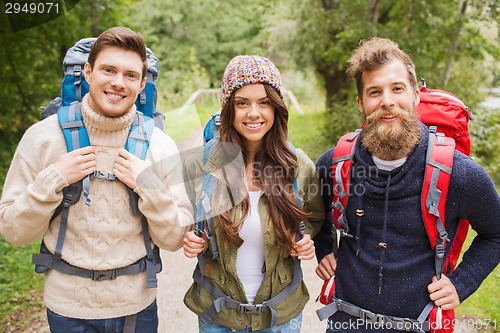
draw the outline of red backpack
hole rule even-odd
[[[453,161],[453,156],[455,148],[465,154],[470,155],[470,138],[468,130],[468,122],[471,118],[470,109],[454,95],[448,92],[437,90],[427,89],[423,78],[420,90],[420,103],[417,110],[420,120],[429,127],[431,132],[429,140],[421,202],[425,228],[428,235],[431,247],[435,252],[435,265],[436,275],[439,279],[442,273],[451,273],[455,268],[467,234],[469,225],[468,221],[461,221],[454,241],[445,262],[444,255],[448,240],[444,222],[445,207]],[[332,222],[342,235],[348,233],[348,229],[344,214],[349,194],[349,178],[355,143],[361,130],[342,136],[335,148],[332,164],[332,175],[334,188],[332,218]],[[419,329],[423,329],[432,333],[450,333],[454,331],[454,310],[442,310],[430,301],[417,320],[403,319],[403,324],[392,320],[397,318],[369,312],[354,305],[349,304],[354,313],[370,313],[376,317],[381,315],[394,329],[400,325],[400,330],[407,330],[409,326]],[[338,304],[343,303],[345,308],[346,302],[336,299],[334,295],[335,287],[334,276],[330,280],[324,282],[320,296],[320,302],[328,305],[316,312],[322,321],[343,307]]]
[[[442,133],[446,136],[455,139],[456,149],[468,156],[470,155],[471,144],[468,126],[469,119],[473,119],[471,111],[459,98],[450,92],[434,89],[427,89],[425,79],[421,78],[422,86],[420,89],[420,103],[417,109],[417,112],[421,121],[428,126],[437,126],[437,132]],[[457,264],[464,242],[467,236],[469,224],[465,219],[460,224],[455,239],[443,268],[443,273],[452,273]],[[426,227],[429,223],[425,223]],[[431,235],[428,230],[428,234]]]

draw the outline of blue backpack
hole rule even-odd
[[[147,288],[157,288],[156,274],[160,272],[162,267],[158,246],[151,247],[151,242],[147,220],[138,208],[138,196],[133,190],[127,187],[130,199],[130,206],[134,215],[141,216],[142,231],[147,255],[129,266],[106,270],[90,270],[71,265],[62,259],[62,251],[68,220],[69,207],[77,202],[82,196],[86,204],[90,206],[89,191],[91,179],[98,179],[108,181],[118,181],[114,174],[96,171],[81,180],[63,189],[63,200],[57,208],[51,218],[51,222],[61,213],[61,221],[55,253],[51,253],[42,240],[39,254],[33,254],[32,261],[35,266],[35,273],[45,273],[49,269],[55,269],[66,274],[89,278],[95,281],[112,280],[121,275],[133,275],[146,271]],[[64,78],[61,86],[60,97],[56,97],[43,111],[41,117],[43,119],[53,114],[57,114],[59,124],[64,136],[68,152],[91,145],[88,134],[83,122],[81,111],[81,99],[89,90],[88,84],[85,80],[83,74],[83,67],[88,57],[88,53],[96,38],[87,38],[81,40],[68,50],[64,59]],[[156,88],[155,81],[159,71],[158,60],[149,49],[147,49],[148,65],[147,82],[145,88],[138,97],[136,103],[137,110],[126,142],[125,149],[144,161],[146,157],[154,127],[158,127],[163,131],[163,122],[164,116],[156,110]]]
[[[204,128],[203,135],[203,141],[205,145],[208,141],[219,136],[221,121],[221,110],[219,110],[214,113],[211,116]]]
[[[76,101],[81,101],[84,95],[88,93],[89,87],[84,77],[83,72],[84,66],[87,61],[90,50],[96,39],[97,38],[85,38],[80,40],[66,52],[63,62],[64,77],[60,89],[60,95],[51,101],[43,110],[41,116],[41,120],[55,113],[62,106],[68,106]],[[156,80],[159,73],[159,62],[150,49],[146,47],[147,64],[146,83],[145,87],[139,95],[136,101],[136,108],[144,115],[153,118],[157,127],[163,130],[163,122],[165,118],[156,108],[157,98]]]

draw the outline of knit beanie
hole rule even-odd
[[[276,66],[268,59],[264,57],[256,55],[241,55],[233,58],[226,67],[222,80],[221,99],[221,108],[223,109],[231,95],[234,91],[248,84],[267,84],[275,88],[279,95],[283,99],[281,76]]]

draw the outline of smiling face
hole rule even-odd
[[[85,63],[84,72],[85,78],[89,84],[89,106],[95,111],[103,116],[112,117],[119,117],[125,114],[135,102],[138,95],[144,87],[146,82],[146,77],[142,78],[143,67],[143,63],[139,55],[135,52],[126,50],[116,47],[106,47],[100,51],[92,68],[89,63]]]
[[[250,84],[244,86],[236,91],[234,97],[234,117],[233,126],[237,132],[241,135],[244,143],[248,151],[256,151],[260,149],[265,135],[272,127],[274,123],[275,109],[271,104],[270,99],[267,94],[263,84]]]
[[[419,101],[419,90],[413,90],[409,77],[409,73],[402,62],[396,59],[374,70],[363,72],[362,77],[363,82],[362,99],[357,97],[358,107],[365,121],[365,127],[363,135],[363,142],[371,153],[382,159],[389,160],[397,159],[406,156],[420,140],[420,127],[416,111],[416,107]]]

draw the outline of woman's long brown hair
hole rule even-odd
[[[283,256],[290,255],[301,220],[305,221],[307,217],[297,202],[297,194],[294,189],[293,184],[298,171],[297,157],[290,148],[287,137],[288,129],[288,109],[276,90],[271,86],[264,84],[265,89],[272,105],[275,109],[274,123],[272,127],[265,135],[261,150],[256,154],[254,164],[254,181],[260,184],[268,200],[270,213],[276,236],[276,241],[274,245],[278,248]],[[247,161],[245,147],[241,136],[235,129],[233,125],[235,111],[234,106],[234,91],[229,100],[222,111],[220,135],[221,142],[234,144],[240,148],[246,165]],[[215,218],[216,224],[224,230],[228,240],[239,246],[243,241],[238,232],[249,211],[249,199],[248,194],[242,202],[242,213],[234,222],[231,218],[231,210],[226,211]],[[227,184],[231,184],[231,179],[226,179]],[[241,179],[236,179],[232,181],[241,181]]]

